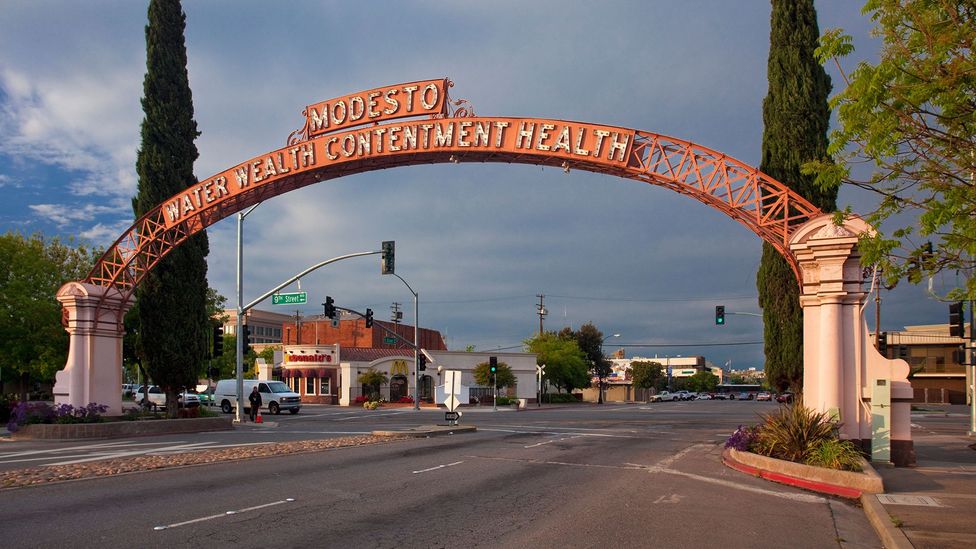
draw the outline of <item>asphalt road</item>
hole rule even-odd
[[[707,401],[645,405],[575,406],[516,412],[467,411],[462,421],[479,429],[474,433],[119,476],[4,491],[0,536],[7,547],[231,547],[313,546],[318,547],[608,547],[753,547],[760,545],[802,547],[880,547],[880,543],[858,506],[760,480],[725,468],[719,460],[723,441],[738,424],[755,422],[756,413],[776,406],[770,403]],[[326,407],[305,409],[298,416],[275,416],[275,425],[242,427],[228,434],[214,433],[117,441],[114,452],[138,444],[172,448],[317,438],[439,422],[444,412],[382,409],[376,412]],[[92,455],[78,443],[41,444],[6,443],[0,447],[0,460],[8,467],[15,458],[40,457],[71,446],[60,455]]]

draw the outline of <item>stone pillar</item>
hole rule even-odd
[[[55,404],[69,404],[75,407],[83,407],[90,403],[108,405],[107,415],[120,415],[122,411],[122,339],[124,332],[122,319],[135,300],[131,297],[123,297],[120,290],[78,282],[69,282],[60,288],[56,297],[62,304],[66,321],[65,329],[69,334],[69,349],[67,361],[64,369],[56,373],[54,389]],[[100,309],[96,309],[100,299],[102,304]]]
[[[804,318],[804,363],[803,396],[806,405],[820,411],[831,413],[841,420],[841,438],[852,440],[869,450],[871,442],[871,388],[875,379],[891,379],[892,398],[891,448],[893,461],[897,465],[912,465],[915,460],[910,428],[911,387],[907,379],[909,369],[906,361],[885,359],[869,342],[867,326],[863,316],[863,304],[867,296],[862,286],[862,269],[857,248],[858,235],[873,229],[860,218],[849,218],[842,227],[835,225],[831,216],[825,215],[808,222],[796,231],[790,241],[790,248],[799,263],[803,279],[800,300]]]

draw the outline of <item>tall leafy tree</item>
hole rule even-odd
[[[67,358],[68,336],[61,323],[61,307],[55,296],[58,289],[66,282],[84,278],[100,252],[83,245],[75,247],[72,242],[64,243],[57,238],[47,239],[38,233],[27,237],[15,232],[0,234],[0,381],[20,377],[22,390],[21,399],[27,399],[26,389],[30,380],[51,381],[58,370],[64,368]],[[0,395],[4,392],[0,383]]]
[[[558,337],[554,332],[544,332],[524,341],[528,352],[537,354],[537,364],[546,366],[545,377],[558,388],[569,393],[576,389],[588,386],[590,381],[586,356],[579,348],[575,339],[566,339]]]
[[[497,372],[493,375],[490,371],[490,362],[484,362],[476,365],[472,373],[475,380],[479,385],[486,387],[491,387],[494,380],[498,388],[507,387],[514,387],[517,381],[513,372],[507,363],[501,362],[497,363]]]
[[[865,217],[879,232],[861,237],[860,246],[864,263],[880,265],[890,285],[905,277],[914,284],[943,270],[951,274],[943,278],[949,298],[976,300],[976,195],[974,191],[976,123],[976,5],[970,0],[869,0],[863,8],[875,24],[873,34],[883,41],[877,63],[862,62],[848,72],[839,61],[853,51],[850,38],[837,28],[825,32],[819,52],[822,61],[836,61],[847,87],[830,100],[838,114],[838,128],[831,135],[831,149],[838,163],[811,162],[809,168],[828,189],[847,183],[879,194],[879,207]],[[852,165],[871,165],[873,169],[852,173]]]
[[[639,361],[633,361],[630,366],[630,375],[632,384],[635,388],[646,389],[654,388],[657,384],[664,376],[664,366],[657,362]]]
[[[145,116],[141,128],[141,145],[137,160],[139,187],[132,206],[138,218],[167,198],[196,182],[192,167],[199,154],[193,141],[199,134],[193,115],[192,97],[188,79],[186,50],[184,40],[185,17],[179,0],[151,0],[148,10],[149,23],[146,28],[147,64],[142,103]],[[137,291],[139,326],[137,350],[150,377],[166,392],[168,414],[176,415],[177,394],[185,387],[193,386],[206,356],[211,323],[207,313],[208,294],[206,257],[209,251],[208,236],[202,230],[173,250],[150,271]]]
[[[831,88],[830,79],[815,57],[819,32],[814,0],[773,0],[767,75],[768,92],[763,104],[764,129],[760,169],[800,194],[824,211],[836,210],[836,189],[820,189],[813,176],[800,173],[805,162],[825,160],[827,153],[827,135],[830,114],[827,101]],[[764,320],[765,370],[769,381],[780,389],[792,388],[798,391],[802,386],[803,343],[802,334],[802,311],[800,307],[798,283],[787,261],[769,243],[764,243],[762,257],[757,276],[758,297]]]
[[[612,373],[612,363],[603,355],[603,334],[594,324],[588,322],[575,331],[568,327],[563,328],[559,333],[559,338],[576,340],[579,349],[584,353],[589,364],[589,369],[593,377],[598,378],[598,401],[601,405],[604,401],[603,392],[605,381]]]

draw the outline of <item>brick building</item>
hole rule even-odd
[[[358,316],[342,314],[339,319],[338,327],[333,327],[333,320],[321,315],[304,317],[296,322],[293,317],[288,321],[282,323],[282,343],[286,345],[327,345],[338,344],[343,348],[394,349],[412,350],[411,346],[404,343],[390,333],[396,334],[404,340],[413,343],[414,329],[411,325],[374,320],[372,328],[365,327],[365,320]],[[418,334],[419,348],[433,350],[447,350],[446,345],[439,331],[421,327]]]

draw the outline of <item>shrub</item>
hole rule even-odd
[[[573,394],[557,393],[548,393],[544,395],[544,401],[551,403],[575,403],[579,401]]]
[[[753,451],[770,457],[803,463],[811,449],[822,442],[836,438],[835,431],[837,426],[827,412],[817,412],[804,406],[798,401],[793,404],[779,407],[776,412],[762,416],[763,422],[752,445]]]
[[[355,398],[354,403],[357,404],[362,404],[370,400],[369,399],[368,397],[364,395],[360,395]]]
[[[378,401],[367,401],[363,403],[363,407],[366,409],[371,410],[375,410],[380,406],[380,402]]]
[[[861,463],[861,453],[858,447],[851,441],[834,439],[821,440],[810,448],[804,462],[809,465],[834,469],[860,472],[862,470]]]
[[[413,397],[409,396],[404,396],[399,398],[398,403],[405,404],[412,404],[414,401]]]

